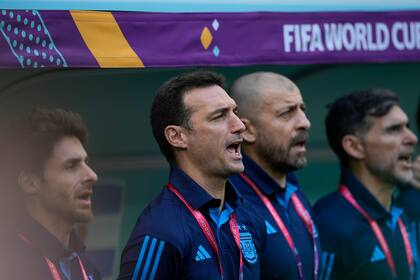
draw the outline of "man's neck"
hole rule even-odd
[[[197,178],[198,179],[194,179],[200,186],[214,198],[219,199],[221,202],[219,208],[219,212],[221,212],[222,211],[225,199],[226,179],[224,180],[219,180],[215,178],[207,178],[207,180],[202,180],[201,184],[200,182],[201,180]]]
[[[390,212],[392,201],[392,195],[394,191],[394,185],[389,183],[374,175],[365,168],[361,168],[353,167],[352,171],[355,176],[364,186],[376,199],[386,210],[388,212]]]
[[[65,248],[69,248],[70,238],[71,232],[73,227],[70,225],[60,217],[57,216],[43,208],[38,207],[34,207],[28,206],[27,210],[30,216],[43,226],[45,228],[54,236],[60,241]]]
[[[246,155],[249,157],[265,171],[271,178],[275,180],[280,187],[284,189],[286,186],[286,177],[287,173],[286,172],[282,172],[274,169],[262,158],[252,149],[250,149],[246,151]]]
[[[190,168],[180,165],[179,168],[184,172],[209,194],[216,199],[220,199],[221,203],[219,207],[219,211],[222,211],[225,199],[225,191],[227,178],[219,177],[215,176],[211,176],[207,174],[201,170],[194,168]]]

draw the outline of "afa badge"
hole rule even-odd
[[[249,263],[254,264],[258,261],[258,255],[253,241],[252,236],[249,232],[240,232],[240,238],[241,248],[243,256]]]

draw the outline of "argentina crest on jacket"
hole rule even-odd
[[[246,226],[241,225],[243,226],[239,226],[240,234],[240,238],[241,248],[243,256],[249,263],[254,264],[258,261],[258,256],[253,240],[251,233],[250,234],[247,230],[246,232]]]

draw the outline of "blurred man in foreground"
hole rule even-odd
[[[14,192],[16,220],[11,227],[7,241],[1,253],[1,279],[43,279],[95,280],[101,278],[97,270],[86,258],[83,244],[76,234],[75,229],[76,224],[89,222],[92,217],[91,202],[92,188],[97,179],[97,175],[88,165],[85,147],[87,140],[87,130],[79,114],[62,110],[50,110],[34,109],[29,115],[19,121],[10,133],[8,157],[10,164],[7,182],[10,192]]]

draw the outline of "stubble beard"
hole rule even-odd
[[[279,146],[275,147],[267,138],[260,136],[260,141],[257,142],[257,152],[268,164],[271,168],[282,173],[287,173],[298,170],[302,168],[306,165],[307,161],[305,154],[292,156],[291,153],[291,149],[293,145],[291,140],[286,148]]]
[[[396,163],[393,164],[385,166],[376,166],[373,164],[368,164],[367,167],[370,172],[370,173],[379,178],[383,181],[388,183],[396,187],[400,187],[403,188],[409,183],[412,178],[412,173],[410,174],[403,174],[399,175],[397,169]]]

